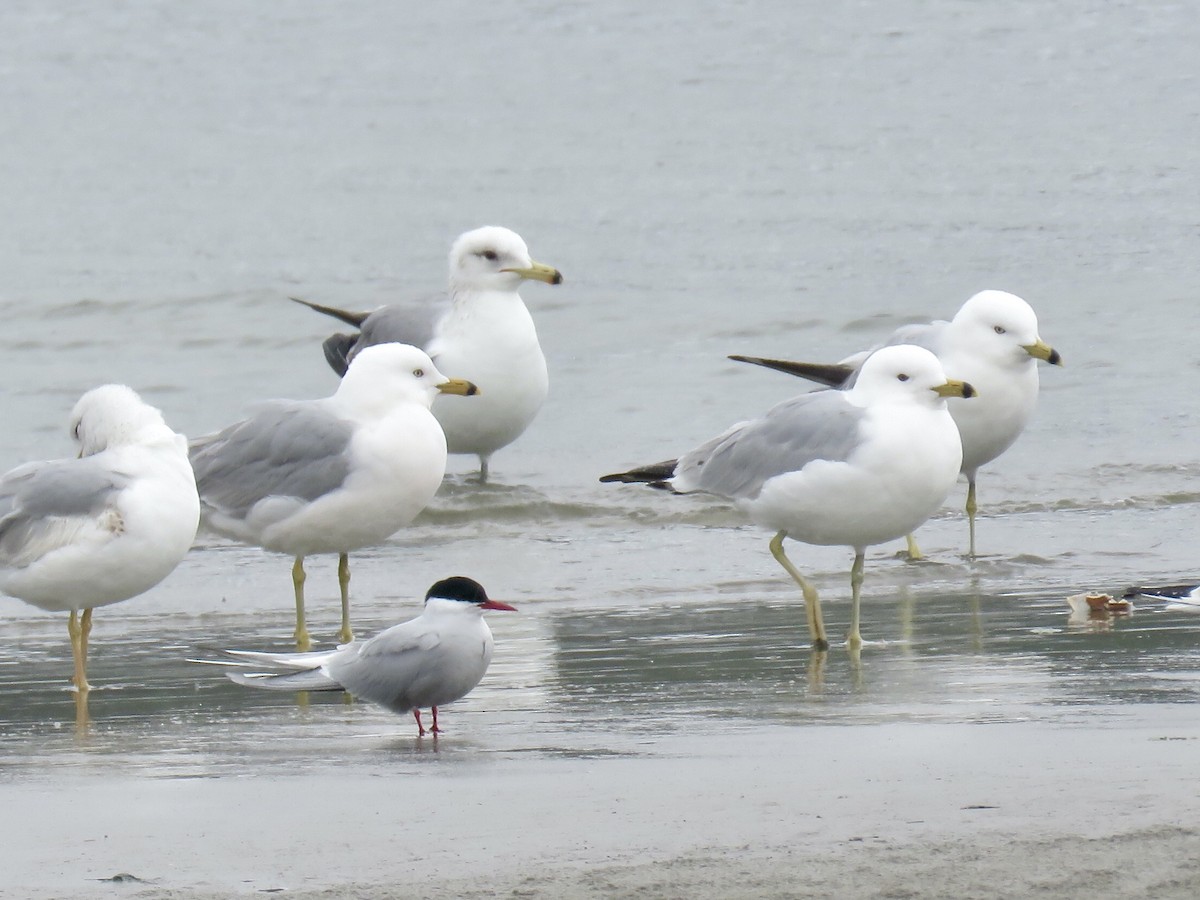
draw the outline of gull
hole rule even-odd
[[[349,643],[331,651],[308,653],[276,653],[232,650],[224,652],[241,660],[276,670],[268,673],[227,672],[228,678],[246,686],[279,691],[344,691],[400,714],[413,713],[420,737],[425,735],[420,709],[432,709],[432,734],[439,734],[438,708],[461,698],[477,686],[488,669],[493,653],[493,636],[483,616],[483,610],[515,611],[513,605],[490,599],[481,585],[470,578],[455,576],[435,583],[427,592],[423,612],[415,618],[389,628],[366,641]]]
[[[951,399],[948,407],[959,429],[963,447],[962,473],[966,476],[968,487],[965,509],[969,524],[969,559],[976,557],[976,484],[978,470],[1005,452],[1018,438],[1032,415],[1039,392],[1038,360],[1061,366],[1061,355],[1039,337],[1037,316],[1027,302],[1014,294],[996,290],[984,290],[969,298],[951,320],[902,326],[878,346],[852,355],[833,365],[823,365],[735,355],[731,359],[761,365],[834,387],[851,385],[864,360],[879,347],[898,344],[915,344],[935,352],[947,373],[976,387],[980,398],[969,403]],[[910,559],[922,558],[912,534],[907,536]]]
[[[863,363],[855,384],[846,390],[825,390],[802,394],[775,406],[759,418],[737,424],[679,458],[600,478],[602,482],[646,483],[678,493],[704,492],[728,499],[757,525],[777,532],[769,544],[773,556],[802,589],[814,650],[829,649],[816,590],[788,559],[783,544],[785,537],[816,545],[845,545],[856,551],[851,573],[852,605],[848,647],[860,648],[859,607],[866,547],[908,534],[937,510],[954,484],[961,464],[961,440],[946,405],[946,397],[973,397],[972,385],[947,379],[935,355],[920,347],[899,345],[878,350]]]
[[[46,611],[69,611],[68,629],[72,645],[75,689],[83,696],[90,690],[86,670],[93,609],[139,596],[170,574],[192,546],[199,520],[199,501],[185,438],[167,426],[159,410],[147,404],[127,385],[110,384],[91,389],[80,398],[71,414],[70,431],[78,451],[78,457],[26,463],[0,476],[0,590]]]
[[[515,441],[535,418],[548,393],[548,372],[533,320],[517,290],[526,279],[557,285],[564,279],[558,269],[532,261],[524,239],[509,229],[491,226],[463,233],[451,247],[448,304],[388,305],[369,313],[353,313],[291,297],[295,301],[360,329],[357,334],[334,334],[322,344],[328,363],[341,376],[350,362],[364,347],[383,342],[398,341],[422,347],[446,375],[471,381],[480,387],[481,398],[468,404],[452,398],[439,398],[432,408],[445,432],[449,453],[478,456],[481,482],[487,482],[491,454]]]
[[[438,394],[473,395],[477,388],[467,380],[445,378],[421,349],[390,342],[369,347],[357,354],[332,397],[305,401],[275,401],[262,404],[248,418],[193,442],[191,453],[206,526],[221,535],[295,557],[292,571],[296,610],[296,644],[301,651],[312,647],[304,612],[304,557],[319,553],[339,553],[338,574],[342,607],[341,642],[353,639],[349,618],[349,552],[382,542],[419,515],[437,491],[445,471],[446,445],[442,430],[429,408]]]

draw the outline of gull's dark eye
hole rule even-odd
[[[993,329],[996,334],[1001,335],[1006,334],[1006,329],[1002,326],[996,325]]]
[[[498,258],[498,254],[493,250],[488,249],[488,250],[481,251],[478,255],[489,261],[496,261]]]
[[[898,381],[905,382],[909,380],[910,376],[902,373],[897,376]]]
[[[425,373],[423,369],[419,368],[413,370],[413,375],[417,378],[422,378]]]
[[[80,436],[81,422],[77,422],[74,426],[72,431],[73,437],[76,441],[80,440]]]

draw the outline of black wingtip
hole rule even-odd
[[[640,467],[621,473],[610,474],[600,477],[599,482],[604,483],[633,483],[645,484],[661,489],[670,489],[669,481],[674,475],[678,460],[670,460]]]
[[[315,311],[337,319],[357,328],[369,317],[370,313],[357,313],[315,303],[296,297],[289,296],[289,300]]]
[[[778,371],[830,387],[839,387],[846,383],[854,374],[853,367],[837,364],[808,363],[740,355],[729,355],[728,358],[734,361],[749,363]]]

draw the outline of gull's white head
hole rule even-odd
[[[510,229],[496,226],[488,226],[464,233],[452,245],[449,262],[451,292],[516,291],[523,280],[532,279],[559,285],[562,275],[553,267],[534,262],[523,239]]]
[[[478,389],[470,382],[459,379],[450,379],[443,375],[424,351],[414,346],[398,343],[385,343],[365,347],[355,355],[335,394],[338,401],[366,414],[382,415],[399,404],[414,403],[429,409],[438,393],[469,395],[478,394]]]
[[[901,344],[883,347],[869,356],[862,366],[850,395],[871,402],[912,402],[931,407],[944,406],[946,397],[971,397],[976,393],[968,383],[947,379],[939,359],[931,352],[918,346]]]
[[[135,391],[128,386],[117,384],[107,384],[88,391],[77,402],[70,416],[69,431],[81,457],[89,456],[115,446],[146,443],[168,439],[174,440],[176,436],[166,424],[159,410],[145,403]]]
[[[1027,302],[1014,294],[996,290],[986,290],[976,294],[966,301],[950,323],[959,340],[968,345],[972,354],[996,363],[1009,365],[1030,364],[1037,358],[1061,366],[1061,356],[1039,337],[1037,315]]]

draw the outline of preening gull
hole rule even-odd
[[[1060,353],[1040,339],[1036,314],[1026,301],[1016,295],[996,290],[986,290],[972,296],[951,320],[902,326],[876,347],[854,354],[836,364],[826,365],[732,355],[734,359],[766,366],[833,387],[849,385],[867,357],[879,347],[912,343],[935,352],[947,374],[970,383],[979,391],[979,398],[967,402],[951,399],[948,407],[959,429],[963,446],[962,472],[969,482],[965,508],[969,522],[969,557],[976,557],[976,483],[978,470],[1005,452],[1018,438],[1032,415],[1039,392],[1038,360],[1062,366]],[[913,537],[908,535],[909,556],[921,558]]]
[[[237,659],[272,670],[268,673],[237,671],[226,673],[233,681],[253,687],[279,691],[322,691],[343,690],[400,714],[413,713],[421,737],[426,733],[419,710],[432,709],[432,733],[439,734],[438,708],[459,699],[475,688],[487,671],[493,652],[493,636],[483,616],[484,610],[516,610],[509,604],[489,599],[483,587],[472,579],[456,576],[435,583],[426,594],[424,610],[418,617],[391,627],[366,641],[350,643],[332,651],[308,653],[276,653],[245,651],[225,651]]]
[[[369,347],[356,354],[333,396],[311,401],[274,401],[261,405],[249,417],[217,433],[194,441],[191,454],[206,525],[219,534],[294,557],[293,580],[296,608],[296,644],[302,651],[312,646],[304,615],[304,557],[317,553],[338,553],[342,616],[339,641],[350,642],[348,552],[382,542],[417,516],[433,497],[441,483],[446,465],[446,443],[440,426],[429,410],[437,394],[472,395],[477,388],[465,380],[445,378],[421,349],[392,342]]]
[[[526,279],[557,285],[563,281],[558,269],[532,261],[524,239],[507,228],[488,226],[464,233],[454,243],[450,251],[449,301],[419,305],[388,305],[369,313],[355,313],[292,298],[302,304],[359,328],[358,334],[333,334],[323,345],[327,361],[340,376],[361,348],[383,342],[403,342],[424,348],[441,371],[452,377],[469,380],[480,388],[480,397],[467,404],[456,398],[437,398],[432,410],[444,429],[449,453],[478,456],[481,482],[487,480],[490,456],[522,435],[539,411],[548,393],[548,372],[533,320],[517,290]]]
[[[851,574],[852,608],[848,644],[853,649],[860,647],[859,607],[865,548],[910,533],[938,509],[953,486],[961,464],[961,440],[944,398],[974,396],[972,385],[947,379],[935,355],[920,347],[901,345],[879,350],[864,363],[852,388],[805,393],[775,406],[762,417],[737,424],[678,459],[600,478],[604,482],[641,482],[680,493],[705,492],[729,499],[755,523],[776,532],[770,543],[771,553],[802,588],[814,650],[829,648],[816,591],[784,554],[784,538],[820,545],[846,545],[856,550]]]
[[[70,429],[78,451],[77,458],[30,462],[0,476],[0,590],[47,611],[70,611],[68,624],[74,660],[73,682],[81,695],[89,691],[86,670],[93,609],[135,597],[162,581],[184,557],[194,541],[199,519],[199,502],[185,438],[170,429],[157,409],[143,402],[134,389],[111,383],[85,392],[72,411]]]

